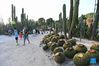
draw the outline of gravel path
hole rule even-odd
[[[47,55],[45,53],[40,46],[40,42],[42,38],[44,35],[38,35],[34,37],[32,35],[28,37],[30,37],[31,44],[29,44],[27,43],[24,47],[23,44],[23,40],[19,40],[19,44],[21,45],[17,46],[16,46],[15,42],[14,37],[11,37],[7,40],[3,42],[4,41],[0,42],[0,66],[53,66]]]

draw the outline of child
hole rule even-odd
[[[19,36],[21,40],[23,35],[22,33],[23,32],[19,32]]]
[[[15,34],[16,46],[20,45],[18,43],[18,31],[16,30],[15,29],[14,34]]]
[[[30,45],[30,42],[28,36],[29,32],[27,31],[25,32],[23,38],[24,36],[24,46],[25,44],[26,39]]]

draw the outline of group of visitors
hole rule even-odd
[[[26,40],[27,40],[30,45],[30,41],[28,35],[29,35],[29,31],[28,30],[25,26],[22,31],[18,32],[15,28],[14,32],[16,43],[17,47],[19,45],[18,40],[19,39],[23,40],[21,39],[23,39],[24,44],[23,45],[24,47]],[[33,30],[33,36],[37,35],[38,34],[42,34],[46,32],[44,30],[34,29]]]
[[[29,37],[28,39],[28,37],[29,33],[27,28],[24,28],[23,31],[22,31],[18,33],[19,32],[15,29],[14,31],[16,43],[17,47],[19,45],[18,40],[18,36],[21,40],[23,37],[24,43],[23,45],[25,45],[26,39],[30,45]]]

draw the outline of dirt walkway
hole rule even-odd
[[[31,44],[26,44],[26,46],[23,46],[23,42],[21,39],[19,42],[20,45],[18,46],[15,45],[15,42],[14,37],[9,38],[13,40],[6,41],[1,43],[0,46],[0,66],[53,66],[53,62],[52,64],[51,61],[50,61],[48,56],[46,54],[42,49],[40,46],[40,42],[42,38],[44,35],[38,35],[34,37],[31,35],[30,38]]]

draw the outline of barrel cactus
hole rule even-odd
[[[67,41],[67,45],[68,43],[71,47],[75,45],[76,45],[76,39],[70,39],[68,40]]]
[[[69,58],[73,58],[76,53],[76,51],[71,47],[67,48],[66,48],[64,52],[64,55]]]
[[[75,51],[77,52],[81,52],[85,53],[87,51],[87,47],[85,45],[81,44],[77,44],[74,48]]]
[[[85,53],[87,57],[88,56],[90,58],[96,58],[96,61],[99,62],[99,52],[95,50],[90,50]]]
[[[73,61],[75,65],[76,66],[89,66],[89,60],[87,56],[83,53],[78,53],[73,57]]]
[[[47,42],[48,47],[50,48],[52,44],[51,40],[48,44]]]
[[[57,36],[59,36],[59,34],[54,34]]]
[[[55,54],[58,52],[63,52],[63,48],[61,47],[56,47],[53,52]]]
[[[43,48],[43,50],[47,50],[48,49],[48,45],[44,45]]]
[[[57,43],[53,42],[55,43],[51,43],[53,44],[50,46],[51,51],[52,51],[57,47],[58,47]]]
[[[58,45],[60,46],[64,46],[62,45],[66,42],[62,39],[59,39],[58,41]]]
[[[60,35],[59,38],[60,39],[65,39],[65,36],[64,35]]]
[[[65,57],[63,53],[62,52],[57,52],[54,56],[54,60],[57,61],[55,62],[60,64],[63,63],[65,61]]]
[[[97,50],[99,53],[99,44],[93,44],[90,48],[90,49]]]
[[[51,41],[53,42],[57,42],[59,38],[57,37],[59,36],[56,36],[52,38]]]
[[[49,38],[45,38],[43,41],[44,44],[46,44],[51,41],[50,40]]]
[[[64,50],[65,49],[69,47],[72,47],[68,44],[64,43],[63,46]]]

